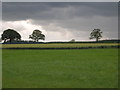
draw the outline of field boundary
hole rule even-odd
[[[47,47],[49,48],[44,47],[40,48],[42,47],[16,47],[8,48],[10,47],[6,48],[0,48],[1,49],[42,49],[40,50],[49,49],[47,50],[51,49],[55,50],[56,49],[60,49],[58,50],[63,49],[98,49],[99,47],[99,49],[112,48],[120,48],[119,44],[118,46],[100,46],[92,47],[94,46],[82,47]]]

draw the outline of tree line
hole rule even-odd
[[[16,31],[12,29],[6,29],[8,30],[4,30],[3,33],[2,35],[1,33],[1,41],[8,42],[21,41],[21,35]],[[45,35],[41,33],[43,32],[41,31],[36,29],[36,30],[33,31],[31,35],[29,35],[29,38],[36,42],[38,42],[40,40],[45,40]],[[90,34],[89,40],[90,39],[96,39],[96,42],[98,42],[100,38],[101,40],[102,36],[102,33],[100,29],[94,29]]]
[[[21,41],[21,35],[16,31],[12,29],[8,29],[2,32],[4,33],[1,35],[1,40],[4,40],[4,42],[8,42]],[[32,34],[28,36],[30,37],[29,38],[36,42],[38,42],[41,38],[41,40],[45,40],[45,35],[43,34],[42,33],[40,30],[34,30]]]

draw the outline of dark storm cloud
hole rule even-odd
[[[41,2],[23,2],[24,3],[20,2],[3,2],[3,8],[2,6],[3,12],[3,20],[11,20],[9,21],[20,20],[30,19],[37,20],[49,20],[64,19],[68,19],[78,17],[90,17],[98,15],[101,16],[105,16],[109,17],[112,16],[116,16],[117,14],[117,3],[109,2],[78,2],[72,3],[68,2],[64,3],[66,2],[61,3],[63,2],[48,2],[43,3]]]
[[[118,21],[117,23],[118,17],[118,3],[116,2],[74,2],[55,2],[44,2],[46,3],[38,2],[10,2],[3,2],[2,10],[3,8],[2,15],[3,15],[2,17],[5,22],[10,21],[17,21],[30,19],[32,20],[32,24],[35,25],[42,26],[43,29],[49,32],[59,32],[63,34],[64,36],[65,30],[67,34],[68,33],[70,32],[72,34],[73,38],[78,39],[82,38],[87,40],[92,29],[93,30],[95,28],[99,28],[104,32],[104,36],[108,38],[117,38],[118,36]],[[63,37],[61,34],[61,38]],[[50,38],[49,36],[48,38]]]

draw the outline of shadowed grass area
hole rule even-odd
[[[114,88],[118,87],[117,82],[118,84],[118,49],[89,49],[85,50],[3,50],[3,88]]]

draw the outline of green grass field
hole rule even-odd
[[[117,88],[118,86],[118,49],[98,49],[70,50],[11,50],[3,49],[3,88]]]

